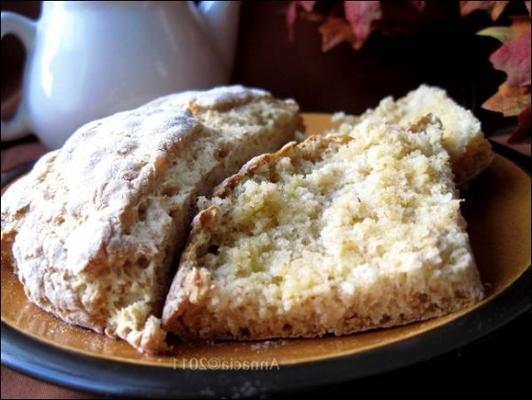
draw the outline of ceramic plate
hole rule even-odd
[[[494,143],[497,155],[489,168],[473,182],[463,195],[466,199],[463,208],[473,249],[483,281],[486,285],[487,298],[475,306],[444,317],[400,327],[377,330],[342,337],[238,343],[234,342],[183,344],[171,355],[160,357],[141,355],[124,342],[108,338],[78,327],[71,326],[51,316],[29,302],[11,270],[1,270],[2,363],[32,376],[80,390],[131,396],[164,396],[181,397],[250,396],[364,377],[424,360],[465,345],[507,323],[530,307],[530,220],[530,178],[528,174],[529,159]],[[310,133],[319,133],[333,125],[328,114],[304,114],[305,122]]]

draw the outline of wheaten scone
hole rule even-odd
[[[124,339],[140,350],[149,352],[158,351],[164,346],[165,333],[158,320],[170,281],[169,268],[174,254],[184,242],[186,230],[192,215],[197,196],[209,193],[214,185],[234,172],[246,161],[259,153],[276,150],[291,139],[301,123],[296,102],[277,100],[266,92],[237,86],[168,96],[134,110],[120,113],[88,124],[79,129],[60,150],[49,153],[40,160],[30,174],[13,184],[2,197],[1,218],[2,269],[12,265],[31,300],[41,307],[68,322]]]
[[[330,334],[339,335],[372,328],[393,326],[442,315],[473,304],[483,298],[483,290],[471,251],[447,153],[442,146],[440,122],[428,117],[416,126],[417,133],[370,120],[356,124],[351,135],[312,136],[300,144],[290,143],[276,153],[259,156],[247,163],[239,173],[227,179],[216,189],[212,198],[200,200],[200,211],[194,219],[188,244],[182,254],[178,272],[170,290],[163,312],[163,325],[185,339],[258,339],[278,337],[306,337]]]
[[[452,100],[445,91],[439,88],[422,85],[417,89],[410,92],[406,96],[395,101],[392,97],[385,97],[376,108],[369,110],[357,117],[337,115],[337,119],[345,121],[347,126],[341,128],[340,131],[352,132],[350,125],[368,118],[376,118],[390,123],[407,127],[426,114],[431,113],[441,120],[443,127],[443,146],[450,154],[452,166],[457,184],[461,184],[473,178],[485,169],[493,159],[493,155],[490,144],[483,135],[480,122],[470,111],[465,109]]]

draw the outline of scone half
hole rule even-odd
[[[2,268],[13,268],[30,300],[45,310],[69,323],[79,325],[110,336],[124,339],[142,352],[157,352],[164,348],[166,332],[161,326],[160,319],[165,297],[170,284],[172,259],[182,249],[198,196],[207,194],[226,177],[237,172],[244,162],[265,151],[274,151],[293,138],[296,130],[302,127],[297,104],[291,100],[280,100],[261,90],[232,86],[201,92],[189,92],[167,96],[141,107],[89,123],[75,132],[62,148],[43,157],[29,174],[12,185],[2,197],[1,218]]]
[[[328,334],[341,335],[363,330],[404,324],[443,315],[473,304],[483,298],[483,290],[471,251],[447,153],[442,145],[442,131],[440,122],[427,117],[426,127],[416,126],[417,133],[373,120],[363,121],[355,126],[352,135],[313,136],[299,144],[291,143],[276,153],[259,156],[247,163],[238,174],[224,181],[209,200],[202,199],[200,213],[194,218],[192,231],[163,310],[163,325],[184,339],[230,339],[249,340],[282,337],[312,337]]]

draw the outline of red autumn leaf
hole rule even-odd
[[[287,9],[286,14],[286,20],[288,31],[289,36],[289,40],[293,40],[293,26],[297,17],[297,11],[299,6],[304,10],[308,12],[312,11],[313,7],[314,7],[315,1],[291,1]]]
[[[374,21],[379,20],[382,16],[381,6],[379,1],[345,1],[344,4],[345,17],[351,26],[352,39],[352,46],[356,49],[360,49],[372,31],[372,25]]]
[[[509,2],[510,1],[460,1],[460,12],[461,16],[465,16],[477,10],[485,10],[489,12],[493,21],[495,21],[502,13]]]
[[[293,41],[294,37],[293,32],[293,26],[297,17],[297,4],[295,1],[291,1],[289,5],[286,12],[286,20],[288,32],[289,40]]]
[[[507,83],[503,83],[495,94],[488,99],[482,106],[485,109],[492,111],[503,113],[504,116],[515,116],[520,114],[525,109],[530,106],[530,87],[515,86],[511,86]]]
[[[495,69],[503,71],[507,74],[507,83],[511,86],[522,86],[531,84],[531,42],[530,31],[527,31],[518,38],[505,43],[489,57]]]
[[[299,5],[306,11],[308,12],[312,11],[313,8],[316,1],[298,1]]]
[[[502,13],[506,7],[508,5],[509,1],[495,1],[496,4],[493,7],[490,14],[493,21],[497,20]]]
[[[506,82],[501,85],[496,93],[492,96],[481,106],[485,109],[501,113],[505,116],[518,116],[518,122],[517,127],[509,139],[509,143],[520,141],[530,134],[531,128],[531,52],[530,19],[524,15],[519,17],[512,17],[512,25],[486,28],[477,34],[493,37],[503,42],[503,45],[490,56],[490,61],[496,69],[504,71],[507,76]]]
[[[411,0],[410,2],[414,7],[415,8],[419,11],[423,11],[425,7],[426,3],[426,1],[419,1]]]
[[[522,111],[518,116],[518,125],[516,129],[512,134],[508,140],[508,143],[515,143],[520,141],[524,139],[529,135],[532,130],[531,111],[531,107],[530,105]]]
[[[349,24],[342,18],[334,17],[329,17],[319,28],[322,38],[322,51],[326,52],[334,47],[338,44],[345,40],[350,42],[351,36],[351,28]]]

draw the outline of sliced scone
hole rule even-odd
[[[443,145],[450,155],[453,170],[457,184],[461,184],[473,178],[485,169],[493,159],[493,155],[490,144],[483,135],[480,122],[470,111],[463,108],[450,98],[445,91],[439,88],[422,85],[417,89],[410,92],[406,96],[395,101],[392,97],[385,97],[375,109],[370,109],[360,116],[356,117],[339,115],[338,119],[346,121],[346,125],[340,128],[341,132],[352,132],[351,125],[369,118],[376,118],[390,123],[408,127],[426,114],[431,113],[441,120],[443,127]]]
[[[275,99],[267,92],[237,86],[168,96],[131,111],[124,112],[87,124],[74,133],[61,149],[44,156],[29,174],[12,185],[2,197],[1,216],[2,268],[13,266],[29,298],[42,308],[68,322],[125,339],[141,351],[154,352],[164,346],[165,331],[160,326],[160,317],[165,296],[171,280],[169,268],[174,255],[184,244],[186,231],[192,217],[197,196],[207,194],[224,178],[236,172],[245,161],[262,152],[275,150],[292,139],[301,122],[296,102]]]
[[[483,290],[471,251],[447,153],[441,144],[442,132],[440,122],[428,117],[416,126],[417,134],[369,119],[355,126],[351,135],[312,136],[300,144],[290,143],[276,153],[259,156],[247,163],[239,173],[227,179],[218,187],[210,200],[201,199],[201,210],[194,219],[191,233],[163,311],[163,325],[182,338],[223,339],[258,339],[280,337],[311,337],[330,333],[338,335],[374,328],[398,325],[442,315],[473,304],[483,298]]]

